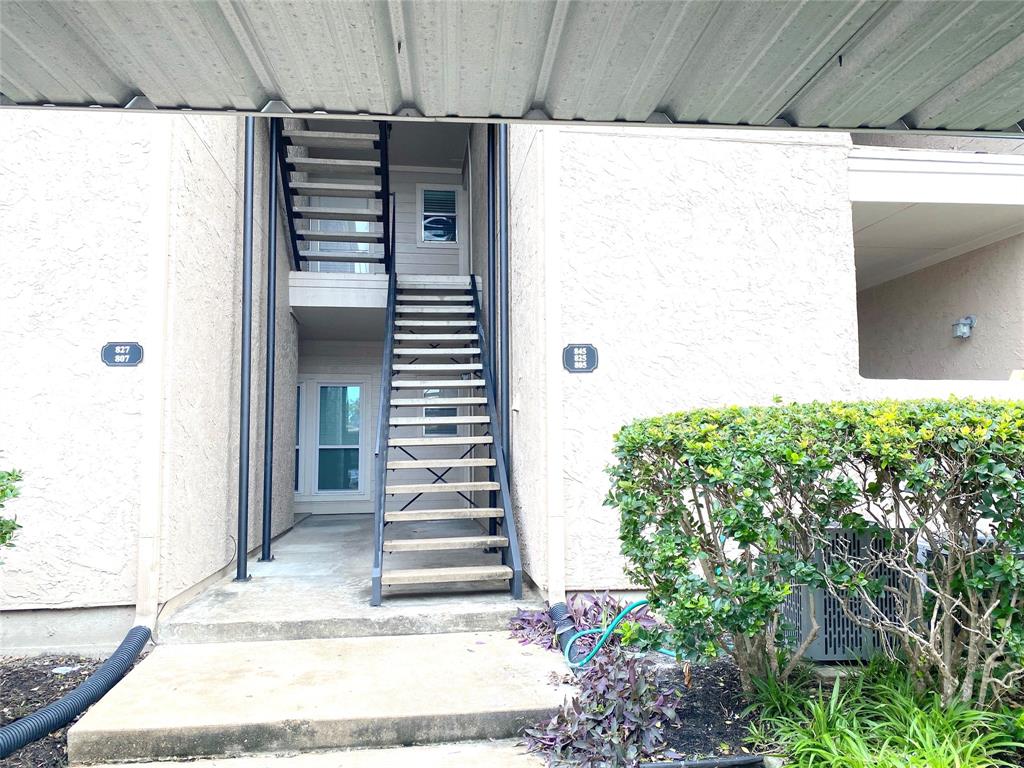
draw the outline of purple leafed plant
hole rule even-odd
[[[509,626],[512,635],[521,645],[535,645],[545,648],[553,648],[557,647],[554,633],[555,625],[545,610],[520,610],[511,618]]]
[[[619,600],[609,593],[605,592],[598,594],[574,594],[567,599],[567,606],[577,629],[605,629],[629,603]],[[545,648],[557,648],[553,623],[546,611],[520,610],[510,621],[510,629],[513,637],[524,645],[535,645]],[[628,623],[646,630],[655,630],[664,627],[650,614],[647,606],[642,606],[631,613],[619,628]],[[592,649],[599,636],[591,635],[580,639],[574,647],[585,654]],[[619,644],[618,636],[609,639],[607,647]]]
[[[579,679],[580,691],[551,719],[525,731],[525,742],[529,751],[542,753],[551,765],[567,764],[584,768],[631,768],[658,754],[665,747],[665,725],[678,720],[676,699],[658,691],[653,665],[645,659],[601,652]]]

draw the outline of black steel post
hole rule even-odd
[[[247,566],[249,489],[251,353],[252,297],[253,184],[254,172],[254,117],[248,115],[245,119],[245,155],[244,178],[242,302],[242,318],[239,447],[238,492],[238,509],[236,581],[248,581]]]
[[[271,551],[273,493],[273,449],[275,404],[276,320],[277,244],[277,178],[276,159],[278,151],[278,136],[272,124],[268,120],[269,148],[267,167],[268,174],[267,267],[266,353],[263,488],[261,561],[269,561],[273,559]]]
[[[489,346],[492,350],[496,350],[496,325],[497,317],[495,305],[495,298],[497,294],[495,282],[496,271],[495,266],[496,242],[495,175],[495,127],[492,123],[487,126],[487,283],[486,330]],[[492,356],[492,381],[497,378],[497,371],[493,368],[496,358]]]
[[[500,329],[500,356],[499,367],[502,437],[506,459],[511,462],[510,437],[510,370],[509,305],[510,286],[509,281],[509,190],[508,167],[508,124],[501,124],[498,129],[498,171],[499,249],[500,319],[498,324]]]

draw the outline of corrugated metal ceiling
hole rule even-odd
[[[879,0],[671,0],[408,0],[404,1],[153,0],[1,0],[0,88],[7,104],[122,107],[138,96],[163,109],[258,111],[278,100],[295,112],[474,118],[541,118],[595,121],[649,121],[730,125],[769,125],[781,119],[798,127],[884,128],[902,121],[909,129],[1016,132],[1024,116],[1024,2],[1017,0],[894,2]]]

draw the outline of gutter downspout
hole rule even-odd
[[[154,630],[159,608],[159,581],[162,523],[164,512],[164,459],[165,387],[166,352],[169,335],[173,333],[172,309],[173,273],[170,263],[175,256],[170,246],[171,178],[172,145],[174,122],[170,121],[154,133],[153,152],[154,168],[158,169],[151,188],[150,210],[157,216],[151,229],[149,252],[163,257],[152,261],[147,283],[147,321],[144,340],[145,358],[143,365],[143,409],[144,417],[137,547],[136,607],[134,625]]]
[[[278,134],[272,122],[275,118],[268,119],[269,149],[267,166],[268,174],[267,275],[266,345],[264,444],[261,561],[273,561],[271,549],[273,502],[273,467],[274,411],[276,351],[276,293],[277,271],[277,179],[276,162],[278,150]]]
[[[496,317],[495,300],[497,293],[495,283],[496,221],[495,198],[495,125],[487,125],[487,176],[486,180],[487,194],[487,292],[486,313],[488,348],[492,350],[491,363],[492,382],[497,379],[496,360]]]
[[[245,149],[243,215],[242,305],[239,444],[237,537],[236,544],[236,581],[247,581],[249,480],[251,395],[251,364],[253,228],[254,144],[254,117],[248,115],[245,119]]]
[[[560,174],[560,128],[539,128],[534,146],[538,147],[541,182],[541,277],[544,293],[543,307],[547,366],[545,373],[547,415],[545,445],[547,474],[546,503],[548,518],[548,571],[547,602],[553,607],[566,601],[566,544],[563,430],[564,426],[561,356],[562,338],[560,238],[561,211],[559,194]]]

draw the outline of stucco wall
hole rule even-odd
[[[861,374],[873,378],[968,379],[1006,380],[1013,370],[1024,369],[1024,235],[1019,235],[860,292],[858,296]],[[951,326],[959,317],[974,314],[978,323],[969,339],[954,339]]]
[[[547,368],[549,333],[544,303],[551,274],[544,258],[544,162],[543,131],[529,126],[510,126],[509,146],[510,224],[509,230],[510,274],[509,300],[511,389],[511,471],[512,497],[524,568],[535,583],[544,588],[549,587],[547,497],[551,484],[560,485],[557,470],[553,472],[547,447],[547,430],[560,428],[549,420],[549,397]]]
[[[108,368],[100,361],[100,348],[108,341],[138,341],[146,345],[146,286],[150,261],[147,245],[154,216],[154,187],[166,177],[155,168],[161,161],[160,126],[147,116],[3,110],[0,119],[0,275],[0,465],[24,470],[23,495],[8,506],[23,526],[14,548],[0,554],[0,609],[117,605],[135,601],[136,529],[141,497],[139,455],[143,448],[143,380],[146,368]]]
[[[243,119],[217,116],[187,116],[174,122],[171,167],[169,259],[168,350],[165,366],[164,511],[161,535],[160,601],[168,599],[217,571],[233,559],[237,524],[243,184]],[[267,248],[266,195],[266,126],[258,121],[256,136],[256,172],[254,182],[253,303],[249,547],[260,543],[263,497],[263,417],[265,402]],[[289,309],[287,280],[289,261],[283,214],[278,223],[276,399],[273,528],[275,534],[292,525],[292,470],[297,334]]]
[[[24,525],[16,548],[5,553],[0,582],[0,609],[67,608],[134,604],[146,594],[163,601],[226,565],[233,555],[237,467],[242,178],[240,118],[5,110],[0,116],[0,137],[4,142],[0,207],[0,343],[9,375],[0,375],[0,462],[26,471],[23,496],[10,508]],[[288,260],[283,228],[279,226],[277,411],[275,429],[285,447],[275,462],[275,532],[290,525],[296,334],[288,303]],[[261,495],[265,266],[265,130],[258,131],[254,290],[253,419],[250,543],[258,545]],[[104,342],[141,341],[147,356],[138,368],[106,368],[98,357]],[[18,614],[4,615],[9,628]]]

